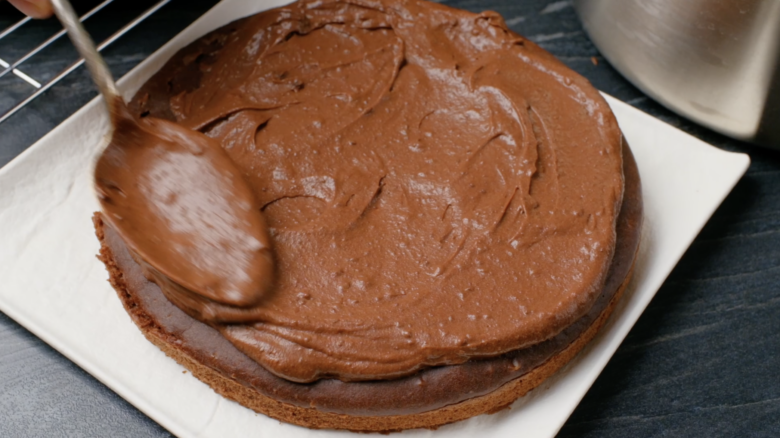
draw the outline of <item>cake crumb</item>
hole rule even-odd
[[[594,56],[591,57],[591,62],[592,62],[594,66],[598,66],[599,62],[597,58]]]

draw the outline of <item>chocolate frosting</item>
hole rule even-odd
[[[417,0],[304,1],[249,17],[184,49],[139,92],[134,103],[138,113],[166,117],[218,140],[249,183],[269,223],[279,275],[274,289],[250,310],[254,322],[241,324],[212,324],[233,345],[274,374],[299,383],[332,376],[345,381],[396,378],[430,366],[456,364],[533,345],[555,336],[591,309],[604,284],[615,246],[615,224],[623,192],[621,134],[606,103],[591,85],[536,46],[511,32],[496,13],[475,14]]]
[[[97,230],[104,246],[110,249],[110,255],[104,254],[108,266],[115,264],[121,274],[117,288],[127,310],[148,336],[160,337],[194,360],[271,398],[305,408],[315,408],[320,411],[359,416],[404,415],[425,412],[491,393],[503,385],[546,363],[582,336],[607,310],[629,278],[639,244],[643,214],[642,207],[641,185],[635,162],[628,147],[624,146],[625,193],[616,228],[617,240],[615,253],[603,290],[588,312],[554,337],[536,345],[487,359],[474,359],[461,364],[423,369],[413,375],[391,380],[344,382],[337,379],[322,379],[312,383],[296,383],[277,377],[241,352],[211,327],[194,320],[169,302],[161,293],[159,287],[145,279],[141,268],[130,256],[123,242],[110,226],[101,226],[98,218]]]

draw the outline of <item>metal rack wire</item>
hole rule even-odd
[[[18,102],[8,110],[0,115],[0,124],[5,121],[28,104],[64,78],[84,63],[84,59],[80,58],[47,81],[42,83],[22,70],[23,64],[65,35],[64,29],[56,33],[16,60],[12,62],[0,59],[0,78],[11,73],[30,85],[30,94]],[[136,26],[141,23],[172,0],[160,0],[97,45],[98,50],[101,51],[113,43]],[[0,40],[10,35],[30,22],[30,17],[22,19],[0,32]],[[83,22],[93,16],[115,0],[105,0],[81,16],[79,20]]]

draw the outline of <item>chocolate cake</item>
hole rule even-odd
[[[641,190],[636,166],[607,103],[588,82],[532,43],[511,32],[496,13],[474,14],[419,0],[303,1],[239,20],[204,36],[179,52],[137,92],[129,107],[139,117],[162,117],[217,139],[251,186],[268,224],[276,271],[272,291],[252,306],[230,306],[205,300],[180,302],[181,290],[160,277],[117,233],[110,217],[96,213],[95,226],[102,245],[100,256],[127,311],[149,340],[221,394],[268,416],[307,427],[381,431],[437,426],[506,407],[570,360],[601,328],[628,282],[638,245],[642,214]]]

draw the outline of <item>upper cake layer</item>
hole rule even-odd
[[[615,223],[623,192],[621,133],[607,104],[589,83],[533,44],[512,33],[496,13],[473,14],[422,1],[317,0],[300,2],[244,19],[204,37],[175,56],[137,95],[132,105],[140,113],[170,118],[219,140],[247,178],[269,222],[277,264],[277,282],[271,295],[253,309],[211,307],[187,309],[195,318],[223,313],[249,322],[242,324],[214,324],[229,341],[270,371],[289,380],[303,382],[325,377],[355,380],[394,378],[427,366],[461,363],[473,357],[490,356],[531,345],[552,337],[588,311],[604,283],[615,245]]]

